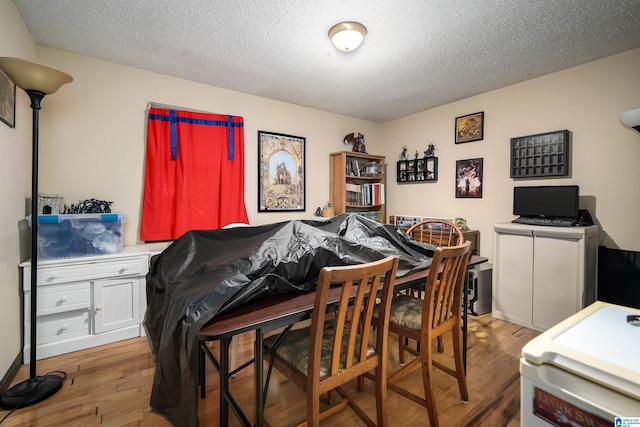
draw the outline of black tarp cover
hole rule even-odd
[[[430,267],[434,247],[411,240],[405,233],[390,225],[383,225],[356,214],[343,214],[326,221],[297,220],[252,227],[187,232],[159,254],[152,257],[149,272],[146,277],[147,307],[144,323],[151,349],[155,357],[155,374],[150,403],[153,410],[164,416],[176,426],[198,426],[197,361],[197,335],[199,330],[216,315],[256,298],[267,295],[310,291],[315,285],[321,267],[366,263],[392,255],[400,257],[398,276]]]

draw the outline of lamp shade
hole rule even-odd
[[[64,84],[72,82],[73,80],[72,76],[55,68],[18,58],[6,57],[0,57],[0,66],[16,85],[24,90],[29,90],[41,92],[45,94],[53,94]]]
[[[329,31],[328,35],[333,45],[338,49],[345,52],[354,50],[361,45],[367,33],[367,30],[365,26],[357,22],[342,22],[333,26]]]
[[[620,122],[626,126],[634,129],[640,132],[640,109],[636,109],[625,112],[620,115]]]

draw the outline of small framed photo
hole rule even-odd
[[[471,114],[455,118],[455,142],[456,144],[476,141],[483,140],[484,134],[484,111]]]
[[[305,211],[305,145],[306,139],[302,137],[263,131],[258,131],[258,157],[259,161],[258,182],[258,212],[264,212]]]
[[[482,198],[483,178],[483,158],[474,158],[476,159],[456,160],[456,187],[455,192],[456,198]]]
[[[11,128],[15,128],[15,110],[16,88],[15,84],[1,68],[0,71],[0,120],[6,124]]]

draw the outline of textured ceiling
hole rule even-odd
[[[264,0],[14,0],[24,19],[39,44],[199,82],[376,122],[383,122],[557,71],[640,46],[640,0]],[[360,21],[368,28],[368,34],[362,47],[346,54],[333,48],[327,36],[330,26],[344,20]]]

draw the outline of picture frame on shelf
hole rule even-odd
[[[478,112],[476,113],[470,114],[463,116],[455,117],[455,144],[471,142],[483,140],[484,136],[484,112]]]
[[[456,179],[455,198],[482,198],[483,182],[483,158],[472,158],[474,159],[456,160]]]
[[[0,71],[0,120],[11,128],[15,128],[15,111],[16,89],[16,85],[1,68]]]
[[[258,130],[258,157],[259,161],[258,180],[258,212],[305,211],[305,148],[306,138],[297,136]]]

